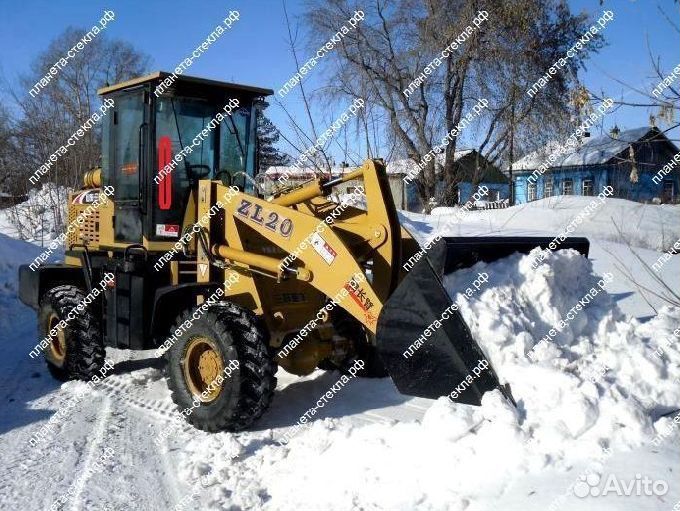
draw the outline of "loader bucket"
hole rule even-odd
[[[506,237],[460,237],[443,239],[412,267],[384,305],[378,320],[376,342],[378,353],[399,391],[403,394],[434,399],[447,394],[453,401],[480,406],[483,393],[497,388],[512,400],[508,387],[501,385],[493,368],[458,310],[450,310],[448,319],[442,319],[442,313],[453,303],[442,284],[443,276],[460,269],[470,267],[479,261],[490,262],[506,257],[515,252],[528,253],[535,247],[548,248],[554,238]],[[569,238],[559,244],[558,249],[572,248],[587,256],[590,242],[584,238]]]

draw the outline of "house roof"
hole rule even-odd
[[[666,138],[656,127],[640,127],[632,129],[621,131],[618,137],[614,138],[609,134],[602,135],[588,140],[574,150],[558,156],[551,167],[580,166],[603,164],[609,163],[615,157],[627,149],[630,144],[656,136]],[[533,170],[544,164],[550,155],[561,150],[563,146],[556,142],[551,142],[541,149],[529,154],[512,164],[514,170]]]
[[[480,177],[476,180],[480,183],[485,183],[508,184],[510,179],[496,167],[492,165],[483,169]],[[465,182],[474,182],[474,172],[472,169],[468,169],[463,172],[461,181]]]
[[[409,158],[410,159],[405,159],[395,160],[389,163],[387,167],[387,173],[392,174],[407,175],[418,163]],[[457,161],[466,156],[474,152],[474,149],[465,149],[465,150],[454,151],[454,161]],[[445,156],[443,152],[435,155],[435,161],[440,164],[443,164]]]

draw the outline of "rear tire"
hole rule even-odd
[[[210,307],[196,319],[192,316],[196,309],[189,309],[178,317],[173,332],[188,319],[192,324],[179,335],[165,354],[166,362],[165,371],[172,398],[188,422],[198,429],[211,432],[224,430],[234,432],[246,429],[261,417],[270,404],[276,387],[276,374],[277,367],[269,353],[268,344],[269,338],[268,333],[256,316],[249,311],[227,301]],[[216,391],[210,390],[218,383],[220,388]],[[227,370],[231,364],[232,369],[228,375]],[[234,361],[239,361],[235,369]]]
[[[68,321],[66,326],[51,337],[51,343],[44,351],[48,369],[55,378],[62,381],[73,380],[89,380],[99,374],[105,360],[105,348],[102,341],[98,318],[88,305],[83,311],[76,310],[73,319],[67,320],[68,314],[81,303],[86,297],[78,287],[70,285],[61,285],[51,289],[42,296],[38,316],[38,329],[41,339],[47,338],[50,332],[62,320]]]

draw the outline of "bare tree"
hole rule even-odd
[[[289,147],[289,155],[293,161],[303,153],[307,152],[306,167],[320,177],[329,176],[335,166],[359,166],[365,158],[374,156],[374,148],[380,145],[394,146],[379,127],[383,114],[368,104],[356,113],[356,118],[349,122],[343,123],[341,128],[321,146],[315,146],[325,131],[333,123],[338,120],[338,112],[348,107],[348,99],[364,98],[361,94],[330,98],[323,87],[319,90],[311,89],[306,81],[301,81],[288,93],[287,97],[293,96],[301,102],[304,116],[297,116],[286,104],[286,99],[274,98],[275,104],[281,108],[287,119],[288,130],[280,132],[281,137]],[[287,28],[287,42],[293,67],[292,72],[298,71],[306,61],[304,56],[313,55],[317,50],[309,40],[303,41],[299,20],[290,19],[286,6],[286,0],[282,0],[283,13]],[[335,32],[317,34],[326,42]],[[365,146],[365,152],[354,142],[358,140]],[[314,151],[308,150],[315,147]]]
[[[0,103],[0,192],[12,194],[17,193],[17,187],[18,175],[13,169],[13,163],[15,155],[15,141],[13,135],[13,125],[12,120],[6,107]]]
[[[563,130],[570,113],[570,91],[577,83],[577,72],[590,53],[600,47],[601,39],[596,37],[535,95],[528,96],[525,91],[554,64],[588,28],[586,15],[572,15],[564,2],[537,0],[510,0],[505,2],[446,0],[374,0],[361,5],[367,18],[354,29],[344,36],[340,44],[329,56],[328,92],[334,95],[361,96],[381,109],[388,120],[388,128],[398,144],[401,153],[418,163],[449,132],[456,128],[480,97],[489,100],[489,107],[469,130],[476,129],[476,134],[463,133],[479,142],[479,152],[495,163],[508,159],[510,131],[518,144],[548,130]],[[434,159],[427,163],[416,182],[421,201],[425,204],[435,195],[438,181],[443,181],[444,201],[456,202],[458,178],[454,157],[460,133],[446,146],[439,170]],[[310,39],[320,44],[321,35],[336,32],[352,14],[355,6],[351,0],[310,0],[307,17],[310,27]],[[490,17],[445,58],[440,53],[462,34],[481,10],[486,10]],[[440,57],[442,63],[409,95],[403,93],[419,76],[434,57]]]
[[[50,156],[74,134],[101,104],[96,92],[98,88],[144,74],[148,67],[149,59],[124,41],[108,39],[105,34],[98,34],[66,64],[34,98],[28,93],[32,86],[48,73],[49,69],[73,47],[85,34],[87,30],[70,27],[56,37],[45,51],[38,55],[32,64],[30,73],[20,77],[18,87],[10,87],[10,93],[17,106],[18,115],[13,124],[13,137],[12,150],[15,155],[11,173],[14,191],[27,194],[33,186],[28,179]],[[101,152],[101,124],[87,132],[58,159],[37,185],[53,183],[42,190],[51,203],[47,205],[57,230],[63,225],[63,187],[71,188],[80,186],[83,173],[98,165]],[[21,218],[18,211],[15,218]]]
[[[37,168],[83,124],[101,104],[96,92],[98,88],[137,76],[147,70],[149,59],[124,41],[107,39],[106,34],[99,34],[71,59],[36,97],[31,97],[27,91],[86,33],[84,29],[68,28],[55,38],[46,50],[36,57],[32,65],[32,72],[19,78],[20,89],[14,89],[12,93],[21,114],[16,126],[22,149],[26,152],[26,165],[31,174]],[[44,180],[71,187],[79,184],[81,174],[99,162],[101,125],[86,133],[64,156],[61,156]]]

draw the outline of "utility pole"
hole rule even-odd
[[[510,161],[509,170],[509,206],[515,206],[515,190],[513,176],[514,148],[515,113],[515,86],[513,83],[511,95],[511,115],[510,138],[510,142],[509,157]]]

